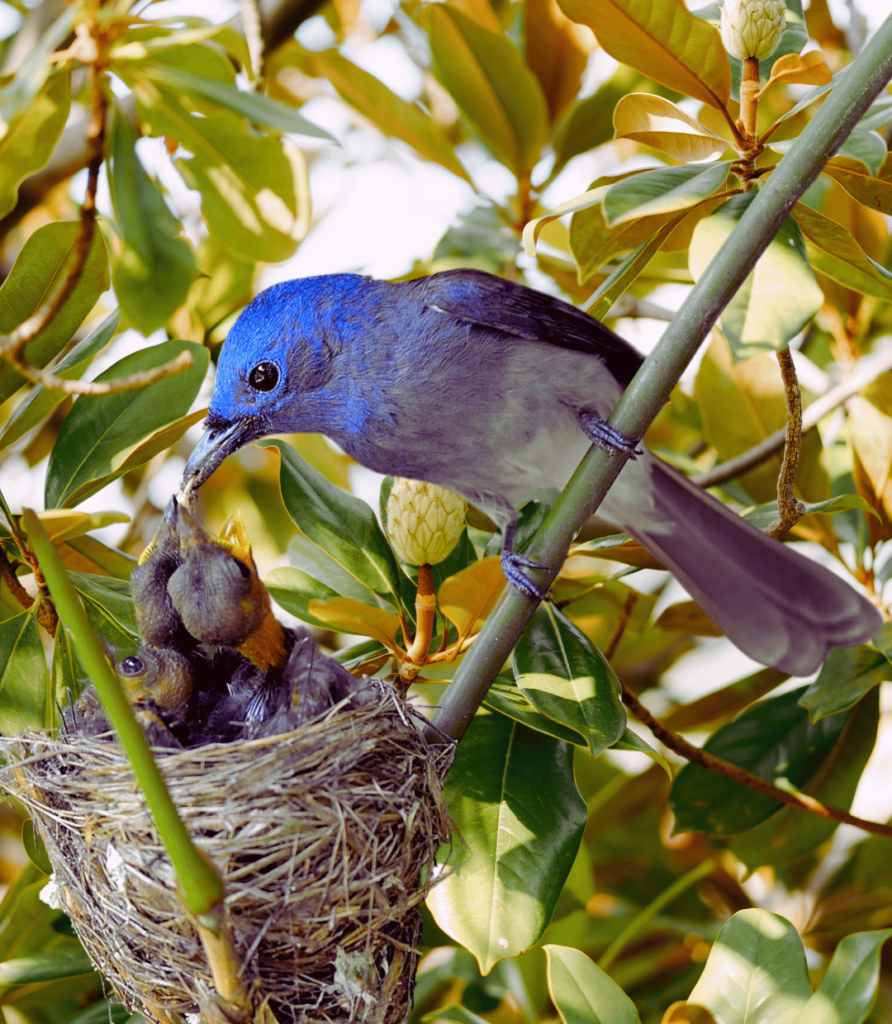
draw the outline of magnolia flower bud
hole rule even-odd
[[[720,30],[723,43],[728,53],[743,60],[750,58],[763,59],[769,56],[776,48],[785,29],[786,21],[784,0],[724,0],[721,16]]]
[[[444,560],[455,546],[464,528],[467,505],[463,499],[452,492],[433,484],[396,477],[387,502],[387,530],[395,551],[405,562],[415,565],[436,564]]]

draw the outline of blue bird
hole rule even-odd
[[[532,496],[561,490],[591,443],[626,443],[603,423],[643,359],[628,343],[582,311],[551,296],[478,271],[455,270],[397,284],[345,273],[279,283],[258,295],[239,316],[222,349],[204,434],[185,469],[182,490],[185,501],[229,454],[255,439],[274,433],[319,432],[336,442],[356,461],[378,472],[433,482],[455,491],[490,516],[503,533],[502,565],[509,582],[529,596],[542,598],[541,587],[528,577],[536,564],[513,550],[518,508]],[[668,567],[731,640],[753,659],[797,676],[815,671],[831,646],[866,642],[882,625],[877,609],[832,572],[761,533],[647,450],[627,462],[600,509],[600,514],[624,528]]]

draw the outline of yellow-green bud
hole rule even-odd
[[[760,60],[770,56],[777,46],[786,26],[786,10],[784,0],[724,0],[721,16],[720,30],[723,43],[728,53],[741,59],[756,58]]]
[[[436,564],[444,560],[456,545],[465,525],[467,504],[461,497],[437,485],[396,477],[387,502],[387,530],[396,553],[406,562],[413,565]]]

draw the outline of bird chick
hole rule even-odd
[[[172,601],[167,588],[170,577],[183,561],[176,525],[178,507],[176,497],[172,497],[165,511],[154,537],[143,553],[131,575],[130,584],[138,629],[145,642],[153,646],[172,648],[185,654],[196,647],[196,640],[190,635]]]
[[[187,510],[178,504],[175,516],[175,529],[178,536],[182,563],[172,574],[167,583],[167,593],[190,635],[204,645],[233,647],[261,672],[285,665],[288,654],[286,631],[273,614],[270,596],[259,576],[244,528],[240,520],[231,521],[218,538],[213,538],[197,525]]]

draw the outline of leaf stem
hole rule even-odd
[[[824,103],[772,176],[766,181],[716,257],[712,260],[618,403],[609,421],[625,436],[641,438],[721,312],[753,268],[798,198],[817,176],[827,159],[836,151],[892,75],[892,15],[879,28],[854,64]],[[454,676],[431,720],[435,729],[459,739],[539,603],[509,586]],[[537,535],[529,554],[546,567],[546,587],[555,577],[576,531],[602,500],[624,464],[625,456],[595,448],[589,451]]]

